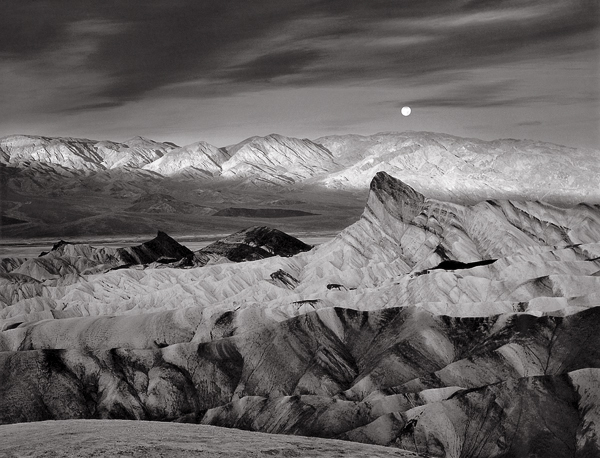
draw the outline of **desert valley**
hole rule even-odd
[[[0,444],[7,456],[44,456],[43,445],[31,442],[27,434],[58,437],[57,456],[187,456],[184,451],[254,456],[234,444],[252,443],[257,455],[322,456],[591,457],[600,455],[600,151],[525,140],[484,141],[428,132],[389,132],[369,136],[347,135],[302,140],[274,134],[219,148],[202,141],[182,147],[138,137],[122,142],[13,135],[0,139],[1,218],[0,283]],[[177,443],[152,441],[161,435],[182,437]],[[129,442],[109,442],[125,430],[130,432]]]

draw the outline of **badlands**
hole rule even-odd
[[[274,135],[219,149],[202,142],[182,148],[138,138],[124,144],[86,140],[15,137],[0,140],[4,200],[3,217],[19,220],[3,226],[3,237],[52,236],[62,229],[66,239],[94,226],[99,232],[119,219],[118,232],[135,223],[142,234],[154,219],[161,232],[138,245],[113,248],[62,240],[36,258],[4,257],[0,262],[0,434],[0,449],[10,456],[45,452],[26,435],[47,434],[61,442],[67,428],[74,433],[61,444],[63,456],[85,456],[86,438],[104,435],[113,428],[132,431],[131,442],[118,442],[132,456],[161,456],[150,450],[151,436],[181,436],[178,447],[207,442],[206,435],[237,443],[260,440],[256,455],[336,456],[349,450],[371,455],[469,457],[591,457],[600,455],[600,165],[598,153],[536,142],[505,140],[490,142],[426,133],[387,133],[369,137],[347,136],[304,141]],[[233,229],[232,233],[195,252],[177,241],[177,235],[188,233],[198,223],[201,231]],[[213,216],[225,208],[261,209],[268,206],[314,214],[278,218]],[[346,225],[332,240],[312,248],[285,230],[304,231],[328,219],[327,230]],[[317,437],[309,443],[272,436],[250,436],[259,433]],[[367,449],[349,447],[351,442],[388,447]],[[65,204],[66,208],[43,206],[52,199]],[[109,444],[92,456],[110,456]],[[86,207],[76,203],[76,194],[87,199]],[[144,208],[128,211],[136,201]],[[355,211],[362,198],[362,213]]]

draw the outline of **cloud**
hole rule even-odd
[[[79,104],[68,108],[64,108],[58,111],[61,112],[71,112],[75,113],[83,111],[95,110],[104,109],[114,108],[118,107],[122,105],[119,101],[109,101],[107,102],[98,102],[85,105]]]
[[[306,49],[288,50],[262,55],[245,63],[235,67],[228,72],[227,78],[237,81],[245,82],[270,80],[274,78],[290,75],[294,75],[303,71],[304,68],[319,58],[320,54],[317,50]]]
[[[206,97],[264,89],[266,85],[289,86],[334,85],[342,83],[378,84],[382,81],[410,84],[424,83],[435,75],[511,62],[567,55],[571,52],[597,48],[600,13],[598,2],[585,0],[543,0],[524,2],[517,0],[478,1],[444,0],[347,2],[340,0],[292,0],[283,2],[227,0],[215,2],[191,0],[167,0],[82,2],[78,0],[5,0],[0,18],[0,62],[44,63],[26,66],[41,82],[47,78],[58,98],[78,94],[76,102],[82,111],[111,106],[167,92],[193,97]],[[528,103],[525,99],[506,102],[491,88],[481,87],[480,102],[470,93],[459,91],[436,103],[449,105],[497,106],[504,103]],[[71,84],[80,75],[82,89],[66,88],[49,75],[69,72]],[[82,36],[88,45],[85,57],[80,54]],[[84,82],[87,75],[93,75],[94,86]],[[60,105],[72,111],[72,103]]]
[[[527,121],[523,122],[520,122],[515,125],[517,126],[528,127],[533,126],[537,126],[542,125],[542,122],[540,121]]]
[[[463,83],[445,88],[441,93],[422,98],[414,99],[400,103],[394,103],[395,106],[399,108],[405,105],[416,107],[443,107],[466,108],[482,108],[516,106],[527,106],[535,103],[549,100],[548,97],[539,95],[523,96],[515,96],[515,81],[504,81],[493,83]]]

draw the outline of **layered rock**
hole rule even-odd
[[[599,335],[596,331],[600,321],[599,307],[564,319],[521,315],[468,319],[436,317],[415,307],[358,313],[343,308],[311,313],[260,329],[202,343],[172,344],[156,341],[153,349],[141,342],[144,349],[107,349],[114,340],[98,339],[95,344],[81,341],[62,350],[54,349],[0,353],[3,377],[0,415],[3,422],[69,418],[126,418],[191,421],[258,431],[340,438],[389,445],[393,444],[435,456],[460,456],[460,451],[478,447],[489,456],[524,456],[544,450],[548,456],[597,452],[598,445],[589,429],[598,400],[594,390],[600,372]]]
[[[6,284],[5,306],[0,312],[6,330],[0,333],[0,404],[2,422],[43,420],[49,418],[127,418],[188,421],[260,431],[317,436],[395,446],[431,456],[593,456],[600,453],[597,430],[600,308],[600,207],[588,204],[566,207],[521,200],[489,200],[467,205],[433,199],[382,171],[372,179],[366,208],[361,218],[331,241],[311,250],[283,234],[260,227],[237,233],[199,252],[217,263],[194,268],[126,269],[82,275],[67,284],[49,284],[18,275],[1,277]],[[168,243],[132,252],[139,261]],[[2,264],[13,270],[24,264],[15,259]],[[54,251],[75,249],[64,243]],[[249,260],[244,264],[219,261]]]
[[[122,262],[128,265],[147,264],[158,261],[163,261],[173,262],[192,255],[192,251],[177,242],[162,231],[158,231],[157,237],[138,246],[117,249],[117,253]]]
[[[18,309],[27,306],[18,302],[42,294],[41,302],[62,301],[65,307],[83,314],[110,313],[137,309],[151,310],[176,308],[182,305],[210,304],[216,308],[228,307],[244,298],[243,303],[262,302],[266,307],[296,312],[292,302],[318,299],[318,307],[341,304],[361,308],[418,304],[437,313],[468,316],[528,310],[537,313],[556,312],[595,305],[599,251],[597,240],[600,226],[597,207],[583,206],[564,209],[545,204],[502,201],[492,201],[466,207],[425,198],[388,175],[380,173],[373,181],[373,189],[362,218],[334,239],[308,254],[292,258],[257,261],[248,266],[220,265],[183,273],[177,270],[145,271],[133,273],[126,271],[79,278],[77,283],[61,288],[45,285],[30,289],[27,285],[14,284],[12,298],[6,304]],[[279,288],[270,275],[280,270],[297,280],[293,290]],[[237,237],[219,244],[225,249],[245,250],[252,259],[259,259]],[[444,260],[470,264],[469,268],[458,270],[445,268]],[[125,299],[109,300],[117,284]],[[216,258],[225,259],[222,252],[214,252]],[[142,291],[137,285],[140,281],[146,286]],[[327,285],[342,285],[332,289]]]
[[[69,275],[76,276],[100,272],[104,272],[113,268],[148,264],[156,262],[174,262],[193,255],[191,250],[181,245],[162,231],[158,231],[157,236],[153,239],[136,246],[121,248],[97,247],[86,244],[78,244],[67,242],[62,240],[53,245],[51,251],[41,253],[39,257],[27,259],[21,258],[5,258],[0,261],[0,273],[4,274],[7,279],[16,274],[20,274],[35,280],[58,280]]]

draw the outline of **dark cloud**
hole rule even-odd
[[[599,4],[596,0],[540,0],[536,1],[502,0],[435,0],[350,2],[338,0],[243,1],[239,0],[106,0],[102,2],[83,2],[79,0],[4,0],[0,19],[0,61],[28,62],[43,58],[46,66],[60,65],[61,57],[77,46],[83,35],[89,43],[89,54],[64,71],[100,73],[97,87],[79,102],[82,109],[102,108],[142,98],[150,92],[184,83],[203,82],[186,86],[181,93],[205,97],[215,93],[235,93],[268,83],[282,85],[336,84],[342,81],[378,81],[384,79],[416,83],[435,73],[462,70],[512,61],[557,56],[598,46]],[[523,103],[527,100],[504,102],[500,93],[482,89],[481,102],[468,93],[456,93],[436,103],[449,105],[494,106],[505,103]],[[36,67],[34,71],[43,79],[46,69]]]

